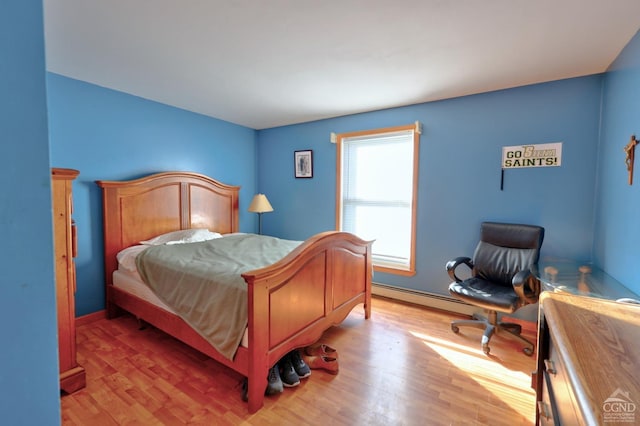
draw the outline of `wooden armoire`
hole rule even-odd
[[[67,393],[71,393],[85,386],[86,381],[84,368],[78,365],[76,358],[75,299],[76,283],[75,261],[77,244],[75,223],[72,218],[73,203],[72,198],[72,181],[80,174],[77,170],[57,168],[52,168],[52,194],[54,239],[55,273],[57,304],[58,338],[60,379],[60,388]]]

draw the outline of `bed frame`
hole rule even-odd
[[[371,316],[371,282],[372,278],[371,243],[351,234],[342,232],[327,232],[316,235],[307,240],[283,259],[270,266],[242,274],[248,286],[248,348],[239,347],[232,361],[225,358],[178,316],[151,304],[113,286],[112,275],[117,268],[116,254],[122,249],[157,235],[176,230],[194,228],[206,228],[223,234],[238,231],[238,186],[226,185],[203,175],[189,172],[166,172],[128,181],[97,181],[103,192],[104,243],[107,313],[110,319],[125,310],[243,375],[248,378],[248,409],[252,414],[263,406],[269,368],[291,350],[309,345],[318,340],[325,330],[342,322],[356,305],[364,303],[365,319]]]

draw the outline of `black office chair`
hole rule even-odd
[[[525,344],[523,351],[526,355],[533,355],[534,344],[521,336],[521,328],[520,324],[498,322],[498,312],[510,314],[525,305],[537,302],[540,291],[540,283],[530,272],[530,266],[537,263],[544,236],[544,228],[531,225],[485,222],[481,226],[480,240],[471,259],[467,257],[458,257],[446,263],[446,270],[453,281],[449,287],[449,291],[453,296],[470,304],[484,308],[488,313],[488,319],[476,314],[473,320],[460,320],[452,321],[451,326],[453,333],[459,333],[459,326],[471,326],[485,329],[482,339],[482,349],[485,354],[490,354],[489,342],[495,331],[506,331],[506,336],[515,337]],[[456,268],[463,263],[471,269],[471,277],[462,281],[456,274]]]

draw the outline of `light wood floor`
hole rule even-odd
[[[78,360],[87,370],[87,388],[61,397],[63,425],[181,425],[186,424],[227,425],[529,425],[534,423],[535,394],[530,387],[530,373],[534,369],[535,357],[525,357],[518,344],[504,337],[494,336],[491,343],[491,356],[484,356],[480,347],[481,329],[463,328],[457,336],[450,331],[450,314],[374,297],[372,319],[364,320],[361,307],[357,307],[342,324],[327,331],[322,340],[339,350],[340,372],[336,377],[317,369],[296,388],[287,388],[280,396],[266,397],[265,406],[257,413],[250,416],[240,396],[242,376],[151,327],[139,331],[134,317],[123,316],[113,320],[102,319],[77,328]]]

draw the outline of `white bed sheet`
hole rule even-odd
[[[133,272],[123,269],[119,269],[113,272],[113,285],[121,290],[122,290],[148,302],[162,309],[175,314],[176,313],[153,293],[153,292],[142,280],[137,272]],[[248,330],[246,328],[241,342],[241,346],[248,348]]]

